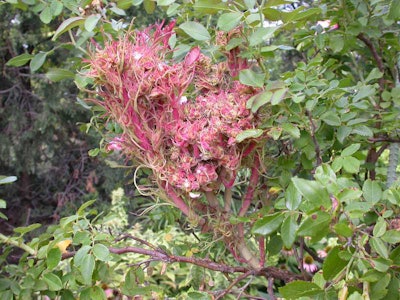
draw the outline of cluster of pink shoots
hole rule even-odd
[[[163,27],[161,23],[127,35],[117,41],[111,41],[102,49],[96,49],[90,59],[90,74],[98,88],[96,92],[102,99],[95,101],[106,109],[108,116],[122,127],[124,133],[108,143],[110,149],[121,150],[135,161],[152,169],[157,181],[187,192],[208,191],[219,188],[220,184],[232,185],[244,158],[251,154],[256,142],[253,138],[238,142],[235,137],[244,130],[256,128],[259,124],[259,118],[251,113],[245,106],[248,99],[261,91],[231,80],[232,74],[236,75],[240,69],[247,67],[246,61],[238,56],[239,52],[237,48],[227,52],[227,61],[223,63],[213,64],[210,59],[201,53],[198,47],[192,49],[181,62],[176,62],[171,59],[173,53],[168,44],[173,31],[174,24]],[[229,42],[229,35],[220,34],[218,40],[224,43]]]

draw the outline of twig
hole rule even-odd
[[[263,268],[265,264],[266,253],[265,248],[265,238],[266,237],[263,236],[259,237],[259,244],[260,262],[260,267],[262,267]]]
[[[273,287],[274,283],[274,279],[273,277],[269,277],[268,280],[268,285],[267,290],[269,297],[270,300],[276,300],[276,296],[275,298]]]
[[[8,237],[0,233],[0,241],[6,244],[8,244],[19,248],[25,251],[31,255],[36,255],[36,251],[32,248],[25,244],[24,242],[15,240]]]
[[[250,270],[236,278],[222,293],[218,294],[218,296],[214,299],[216,300],[221,299],[226,295],[228,294],[230,290],[234,287],[242,280],[248,277],[249,276],[254,274],[254,271],[252,270]]]

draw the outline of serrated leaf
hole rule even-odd
[[[296,222],[297,216],[295,215],[288,215],[283,222],[281,228],[281,237],[284,245],[287,249],[291,249],[292,246],[296,239],[298,226],[297,221]]]
[[[339,245],[336,247],[332,248],[329,252],[322,266],[323,276],[325,280],[332,280],[347,266],[348,262],[348,261],[341,259],[339,255],[340,249]]]
[[[81,25],[84,24],[85,20],[83,17],[72,17],[62,22],[61,24],[57,29],[53,36],[52,41],[55,41],[60,35],[69,30],[73,28]]]
[[[352,134],[357,134],[366,137],[372,137],[373,135],[373,131],[368,127],[364,125],[361,125],[354,128],[353,127]]]
[[[253,226],[252,231],[254,234],[258,234],[262,235],[267,236],[274,232],[279,228],[283,221],[284,217],[285,216],[281,213],[279,212],[274,214],[263,217],[255,222]]]
[[[7,60],[6,66],[10,66],[19,67],[24,65],[30,61],[32,59],[33,55],[26,53],[25,53],[18,56],[14,57],[8,61]]]
[[[75,76],[76,75],[72,72],[68,70],[64,69],[54,68],[55,69],[50,69],[49,72],[46,73],[46,77],[50,80],[56,82],[66,79],[73,79]]]
[[[46,260],[47,268],[50,270],[54,269],[59,263],[61,260],[62,254],[59,248],[53,248],[48,252]]]
[[[239,80],[242,84],[255,87],[262,87],[264,84],[265,74],[263,73],[257,73],[249,69],[244,69],[246,70],[241,70],[239,73]]]
[[[44,274],[43,277],[44,281],[46,282],[48,286],[50,291],[58,291],[62,289],[63,287],[61,279],[56,275],[52,273],[46,273],[48,274]]]
[[[239,23],[243,15],[241,12],[230,12],[232,13],[227,13],[221,14],[219,18],[218,17],[217,27],[224,31],[229,31],[235,28]]]
[[[30,68],[32,72],[34,72],[41,68],[45,61],[48,53],[46,52],[40,52],[33,57],[30,62]]]
[[[93,247],[93,253],[95,257],[99,260],[104,261],[108,261],[110,258],[110,252],[108,248],[105,245],[101,244],[95,244]]]
[[[180,30],[181,29],[187,34],[191,37],[196,40],[202,41],[206,41],[210,39],[211,37],[209,33],[205,27],[201,24],[197,22],[191,21],[187,21],[179,26]]]
[[[342,150],[341,155],[343,157],[347,156],[351,156],[353,154],[358,151],[361,145],[362,144],[357,143],[355,144],[353,144],[349,146]]]
[[[264,131],[260,129],[249,129],[241,132],[236,136],[236,142],[239,143],[247,139],[253,138],[257,138],[261,136],[262,135]]]
[[[249,40],[249,46],[252,47],[260,44],[266,41],[274,36],[274,32],[279,28],[277,27],[259,27],[250,35]]]
[[[302,297],[309,297],[324,293],[324,289],[323,291],[317,284],[311,282],[305,281],[293,281],[280,288],[279,289],[280,294],[286,299],[298,299]]]
[[[382,195],[382,189],[377,181],[372,181],[371,179],[367,179],[364,183],[362,188],[364,199],[368,202],[375,204],[381,199]]]
[[[101,17],[101,15],[99,14],[94,14],[96,15],[91,15],[85,20],[84,25],[85,29],[89,32],[93,31],[93,30],[96,26]]]

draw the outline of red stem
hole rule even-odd
[[[251,174],[248,187],[245,195],[244,196],[243,202],[238,215],[240,216],[244,216],[248,210],[253,199],[254,193],[255,190],[258,182],[259,176],[260,160],[258,154],[256,154],[254,158],[254,164],[251,171]]]

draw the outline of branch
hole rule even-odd
[[[245,195],[243,201],[242,206],[239,211],[238,216],[244,216],[248,210],[253,199],[254,193],[255,190],[257,185],[259,176],[260,160],[260,159],[257,153],[254,158],[254,164],[251,171],[251,174],[248,187]]]
[[[6,236],[0,233],[0,241],[4,242],[3,243],[11,245],[19,248],[25,251],[31,255],[36,255],[36,251],[32,248],[27,245],[23,242],[17,241]]]

